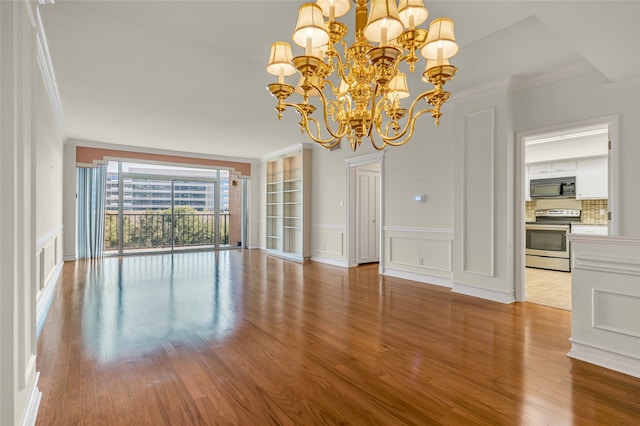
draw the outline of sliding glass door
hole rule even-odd
[[[242,239],[241,223],[242,217],[241,192],[235,195],[234,190],[241,191],[241,187],[228,171],[222,170],[201,171],[199,176],[192,176],[198,172],[170,170],[173,177],[167,172],[160,174],[139,173],[144,168],[128,166],[124,172],[122,163],[118,163],[118,172],[108,175],[105,229],[105,253],[124,254],[161,251],[174,251],[194,249],[217,249],[223,247],[240,247]]]

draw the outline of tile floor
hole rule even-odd
[[[567,310],[571,310],[571,273],[533,268],[525,268],[526,292],[526,301],[533,303],[545,305]]]

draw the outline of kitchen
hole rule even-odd
[[[525,292],[527,301],[571,311],[571,252],[567,234],[571,233],[588,234],[608,234],[608,151],[608,125],[601,125],[575,129],[569,131],[531,136],[525,140],[525,257]]]

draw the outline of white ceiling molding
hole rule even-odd
[[[530,76],[514,76],[512,79],[512,83],[511,88],[515,91],[521,91],[552,83],[579,76],[597,70],[592,65],[585,60],[583,60],[567,65],[567,66]]]
[[[39,9],[39,7],[36,8],[35,20],[32,24],[36,30],[37,60],[50,101],[52,109],[58,128],[60,140],[65,140],[68,136],[60,97],[49,50],[46,36]],[[30,7],[26,8],[31,11]]]
[[[504,79],[488,83],[488,84],[452,94],[450,99],[440,111],[446,111],[449,109],[453,109],[454,104],[461,102],[465,102],[475,98],[481,97],[500,91],[508,90],[512,79]]]
[[[640,88],[640,78],[628,79],[630,80],[612,82],[605,85],[607,87],[614,90],[625,90],[637,88]]]
[[[261,158],[261,162],[265,163],[273,160],[279,158],[283,158],[295,153],[301,152],[302,149],[313,149],[313,144],[309,142],[303,142],[298,144],[297,144],[275,151],[269,153],[265,155]]]

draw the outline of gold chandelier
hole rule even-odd
[[[368,137],[375,149],[382,150],[386,145],[400,146],[412,138],[416,118],[425,113],[430,112],[437,126],[442,115],[440,110],[451,94],[442,88],[455,74],[458,69],[447,61],[458,52],[453,29],[453,21],[447,18],[437,18],[432,21],[428,31],[416,27],[426,21],[428,14],[422,0],[394,0],[372,0],[370,12],[367,7],[368,0],[355,0],[355,42],[350,46],[342,39],[348,32],[347,26],[335,19],[350,11],[350,0],[319,0],[300,6],[297,25],[292,38],[297,45],[305,49],[304,55],[292,57],[291,45],[285,42],[273,42],[266,72],[278,76],[278,83],[268,84],[268,89],[278,101],[275,108],[280,120],[286,107],[294,108],[301,115],[300,128],[311,139],[326,148],[336,147],[346,135],[353,151],[359,146],[363,137]],[[427,61],[422,81],[435,85],[433,89],[419,94],[407,109],[401,106],[401,100],[410,96],[405,73],[399,70],[399,65],[405,61],[410,71],[414,73],[418,50]],[[286,83],[283,77],[293,75],[297,71],[300,75],[298,83],[295,87]],[[294,103],[285,101],[295,92],[302,96],[302,102]],[[420,109],[417,104],[423,99],[433,107]],[[312,115],[319,107],[322,123]],[[335,47],[340,45],[344,48],[342,56]],[[317,98],[316,106],[309,102]]]

